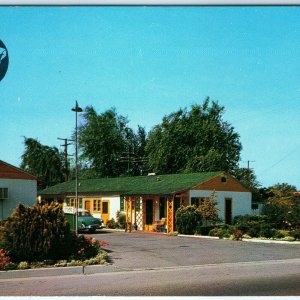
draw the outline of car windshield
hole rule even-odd
[[[89,211],[81,211],[77,213],[79,214],[78,215],[81,217],[90,217],[91,215]]]

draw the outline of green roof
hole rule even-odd
[[[156,175],[128,177],[106,178],[78,180],[79,185],[78,190],[79,193],[115,193],[123,195],[166,195],[190,189],[202,183],[223,173],[224,172],[208,172],[204,173],[192,173]],[[75,181],[68,181],[45,189],[39,192],[40,195],[57,195],[62,194],[75,193]]]

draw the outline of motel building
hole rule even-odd
[[[106,178],[79,180],[78,189],[78,207],[89,210],[93,216],[102,218],[105,225],[109,219],[113,218],[117,221],[117,212],[120,211],[126,214],[126,222],[136,226],[136,230],[152,231],[157,229],[157,224],[163,225],[161,229],[166,232],[172,232],[176,230],[175,225],[175,212],[181,206],[196,205],[198,207],[202,200],[211,196],[214,191],[219,212],[219,217],[225,224],[231,224],[235,216],[257,213],[256,207],[252,204],[252,196],[250,191],[246,188],[235,178],[224,172],[207,172],[205,173],[175,174],[139,176],[131,177]],[[49,202],[54,201],[61,203],[66,207],[75,207],[75,181],[69,181],[48,188],[39,192],[39,196],[45,201]]]

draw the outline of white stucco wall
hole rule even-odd
[[[239,215],[243,215],[250,214],[252,213],[251,204],[252,198],[252,194],[249,192],[232,192],[216,191],[216,200],[218,204],[219,213],[219,217],[224,221],[225,217],[225,198],[231,198],[232,200],[232,218]],[[212,191],[202,190],[191,190],[190,193],[190,204],[191,202],[191,197],[210,197],[212,193]]]
[[[27,205],[34,205],[36,200],[37,194],[37,180],[12,179],[0,179],[0,188],[8,188],[8,200],[2,200],[0,206],[0,219],[6,219],[12,212],[15,207],[20,203]]]
[[[114,219],[116,222],[117,218],[117,211],[120,211],[120,196],[118,195],[114,195],[116,196],[102,197],[101,196],[101,200],[109,200],[110,202],[110,215],[109,219],[115,218]]]

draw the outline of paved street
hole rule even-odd
[[[122,296],[146,295],[153,296],[165,295],[173,296],[178,295],[197,296],[223,296],[228,295],[244,296],[275,295],[279,296],[300,295],[300,245],[250,243],[225,240],[204,239],[185,237],[174,237],[158,235],[115,232],[107,232],[103,231],[92,236],[110,243],[107,247],[110,253],[112,266],[103,266],[100,273],[85,275],[48,276],[28,278],[0,279],[0,294],[4,296],[64,296],[79,295],[84,296],[93,295]]]

